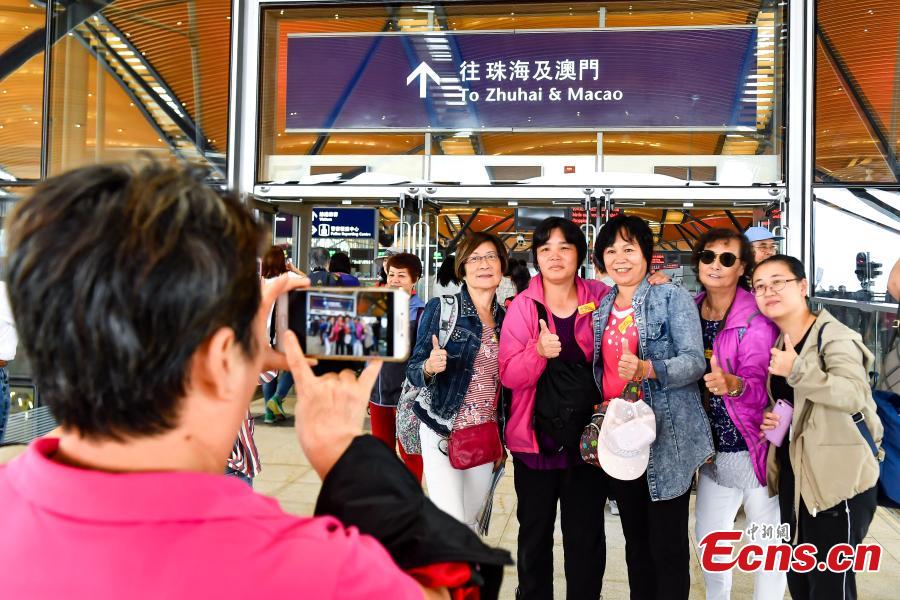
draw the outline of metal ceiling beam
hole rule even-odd
[[[448,248],[455,248],[459,241],[469,228],[474,221],[481,209],[480,207],[475,209],[472,213],[464,223],[458,233],[454,237],[448,245]]]
[[[723,211],[730,220],[738,232],[743,234],[745,230],[737,219],[734,215],[730,210]]]
[[[893,220],[900,221],[900,211],[879,199],[870,193],[864,188],[848,188],[848,190],[862,202],[874,210],[887,217]]]
[[[486,232],[490,232],[492,231],[501,225],[513,219],[513,215],[510,215],[496,222],[487,228],[482,231]]]
[[[814,196],[814,202],[818,203],[853,217],[866,223],[900,236],[900,228],[894,228],[864,216],[860,215],[849,210],[834,204],[828,201]]]

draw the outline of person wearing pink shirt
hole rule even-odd
[[[447,598],[449,589],[484,583],[482,597],[495,597],[509,553],[487,547],[474,534],[425,499],[416,480],[378,439],[361,435],[367,401],[381,365],[375,360],[358,378],[350,371],[315,377],[292,332],[285,335],[286,357],[268,345],[266,319],[277,295],[310,284],[308,279],[280,277],[260,289],[254,267],[264,232],[234,194],[217,195],[193,172],[152,163],[139,169],[117,164],[86,167],[49,179],[18,205],[8,218],[8,282],[13,313],[42,394],[62,428],[61,438],[35,440],[24,454],[0,468],[0,559],[4,598],[142,599],[249,598]],[[314,517],[296,517],[283,512],[276,502],[221,472],[262,371],[289,368],[297,382],[297,437],[310,464],[323,481]]]

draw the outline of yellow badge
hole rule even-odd
[[[581,315],[593,312],[596,308],[595,302],[591,301],[591,302],[578,306],[578,314]]]
[[[712,358],[713,354],[712,348],[707,350],[705,350],[705,357],[708,361],[709,360]]]
[[[629,327],[633,325],[634,322],[633,317],[630,313],[626,318],[619,323],[618,328],[619,332],[624,335]]]

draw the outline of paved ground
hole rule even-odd
[[[256,437],[264,469],[253,485],[257,491],[278,499],[285,510],[300,515],[311,515],[321,483],[301,452],[289,422],[275,427],[263,425],[260,418]],[[875,600],[897,598],[900,587],[900,518],[879,508],[866,541],[880,544],[884,549],[881,572],[858,575],[859,597],[866,600]],[[491,525],[487,541],[510,550],[515,557],[518,525],[515,515],[516,501],[513,485],[511,464],[508,464],[507,474],[498,486]],[[606,524],[608,557],[604,585],[604,600],[628,599],[628,587],[624,556],[624,539],[618,517],[610,514],[606,507]],[[555,545],[556,598],[565,599],[565,581],[563,575],[562,539],[557,521]],[[752,597],[752,576],[736,572],[732,597],[737,600]],[[695,552],[692,561],[692,577],[691,600],[704,598],[703,580]],[[515,567],[509,567],[506,573],[501,593],[502,600],[513,600],[517,579]],[[0,449],[0,463],[21,451],[21,447]],[[293,399],[289,399],[287,406],[289,414],[293,412]],[[253,405],[255,412],[261,413],[262,409],[259,402]]]

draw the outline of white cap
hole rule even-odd
[[[643,401],[630,402],[620,398],[611,399],[605,414],[598,440],[598,459],[603,469],[614,478],[627,481],[636,479],[645,473],[649,460],[650,446],[656,438],[656,422],[653,410]]]

